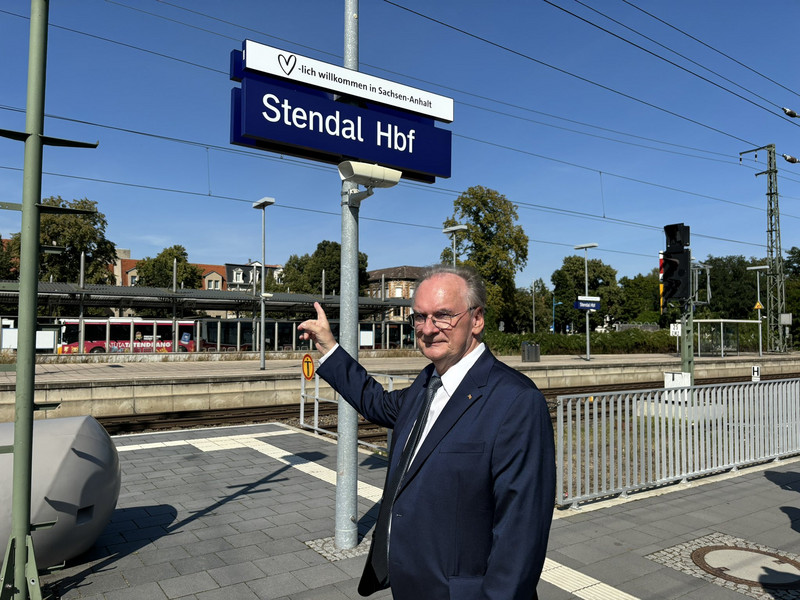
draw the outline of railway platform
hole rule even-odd
[[[93,362],[54,361],[35,365],[35,403],[59,404],[58,409],[45,413],[44,418],[90,415],[98,418],[185,412],[297,405],[301,394],[302,354],[289,358],[270,357],[262,371],[258,360],[224,360],[227,356],[179,353],[175,355],[128,355],[89,357]],[[542,356],[539,362],[523,362],[521,356],[499,356],[500,360],[532,379],[549,399],[576,389],[598,390],[624,386],[626,390],[663,387],[666,373],[681,371],[681,360],[674,354],[637,354],[613,355],[597,354],[589,361],[578,355]],[[763,379],[792,378],[800,377],[800,352],[781,355],[736,355],[721,357],[695,357],[695,382],[749,381],[753,367],[758,366]],[[419,354],[402,356],[362,357],[361,362],[369,371],[407,378],[416,376],[428,361]],[[0,422],[13,421],[15,398],[15,372],[0,370]]]
[[[346,600],[359,598],[356,589],[375,519],[386,467],[385,460],[367,452],[359,453],[358,497],[359,531],[366,541],[353,550],[338,551],[333,544],[335,497],[336,444],[331,440],[276,423],[245,426],[114,436],[122,467],[122,491],[111,522],[90,552],[70,561],[64,570],[42,578],[44,598],[106,600]],[[790,459],[616,499],[556,512],[539,597],[549,600],[689,600],[800,599],[800,459]],[[389,591],[370,598],[391,598]]]

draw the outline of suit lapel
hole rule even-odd
[[[401,486],[400,491],[412,480],[417,472],[442,440],[469,408],[483,396],[483,390],[487,383],[489,371],[496,360],[487,348],[478,360],[468,372],[447,403],[428,435],[425,439],[411,465]]]

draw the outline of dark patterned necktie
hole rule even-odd
[[[399,488],[404,476],[407,471],[424,429],[432,401],[437,391],[442,385],[441,378],[434,374],[429,380],[425,399],[397,464],[388,480],[384,490],[381,505],[372,543],[372,566],[379,581],[386,582],[388,578],[389,533],[392,509]]]

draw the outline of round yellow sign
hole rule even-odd
[[[304,354],[302,361],[302,369],[304,377],[308,380],[311,380],[314,376],[315,367],[314,366],[314,360],[310,354]]]

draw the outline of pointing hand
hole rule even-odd
[[[317,318],[307,320],[298,325],[298,330],[303,332],[300,336],[300,340],[311,340],[315,343],[317,350],[324,354],[331,350],[337,343],[333,335],[329,322],[325,313],[319,302],[315,302],[314,307],[317,314]]]

